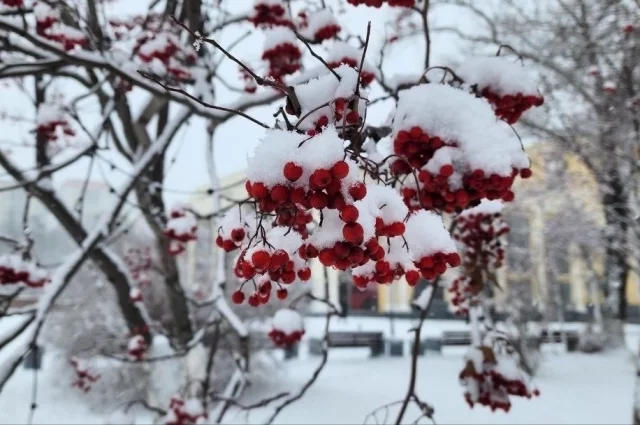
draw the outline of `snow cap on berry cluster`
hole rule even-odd
[[[302,316],[296,311],[288,308],[284,308],[277,311],[274,316],[272,320],[272,327],[285,333],[286,334],[290,334],[297,331],[304,331],[304,322]]]
[[[326,63],[332,63],[339,62],[346,58],[348,58],[355,62],[357,68],[360,66],[360,62],[362,58],[362,50],[348,43],[340,41],[337,41],[332,44],[326,59]],[[363,66],[363,72],[368,72],[377,75],[377,70],[365,59]],[[412,82],[414,83],[419,80],[419,77]]]
[[[479,91],[488,88],[498,96],[520,93],[524,95],[538,95],[538,91],[535,79],[527,70],[523,65],[508,58],[503,56],[492,56],[490,57],[477,57],[469,59],[456,69],[456,74],[463,79],[467,85],[477,85]]]
[[[283,168],[288,162],[292,162],[303,168],[303,175],[297,180],[296,185],[308,186],[309,178],[316,169],[330,169],[337,162],[341,161],[344,156],[343,143],[334,128],[327,128],[326,130],[312,138],[303,134],[279,130],[267,130],[266,135],[254,151],[254,155],[248,159],[248,179],[253,182],[262,182],[268,187],[272,187],[277,184],[290,185],[283,173]]]
[[[438,150],[432,160],[424,167],[431,172],[436,172],[435,162],[441,165],[446,160],[454,160],[454,169],[460,173],[481,169],[489,174],[493,173],[503,176],[509,176],[514,168],[520,169],[529,167],[529,162],[517,138],[508,125],[496,119],[493,110],[488,102],[463,91],[444,84],[422,84],[400,92],[398,104],[393,123],[393,139],[401,131],[416,127],[420,128],[432,137],[438,137],[448,144],[455,143],[457,147],[452,147],[440,153],[444,148]],[[434,165],[429,164],[434,161]]]
[[[318,31],[323,28],[331,26],[338,26],[339,28],[339,23],[336,18],[333,12],[329,9],[321,9],[308,15],[308,25],[304,32],[307,37],[313,39]]]
[[[441,217],[432,212],[422,210],[412,214],[406,224],[405,237],[410,250],[414,257],[414,260],[440,252],[445,253],[458,253],[454,242],[444,225]]]
[[[503,201],[498,200],[491,200],[483,199],[480,204],[475,207],[462,211],[459,215],[459,217],[467,217],[473,215],[491,215],[501,213],[504,207]]]
[[[236,229],[245,229],[245,237],[249,237],[255,227],[255,212],[247,206],[243,205],[241,206],[232,208],[226,212],[221,221],[219,233],[224,239],[233,239],[232,231]]]
[[[331,210],[325,209],[323,212],[323,222],[322,226],[317,228],[307,241],[308,244],[320,249],[331,247],[337,242],[345,240],[343,230],[345,223],[340,219],[339,214],[336,210]],[[366,242],[375,236],[375,219],[371,212],[369,207],[361,201],[358,201],[353,204],[359,211],[357,223],[361,225],[363,230],[363,241]]]
[[[265,39],[263,47],[263,51],[269,51],[277,46],[282,45],[287,43],[291,44],[295,46],[297,43],[297,38],[294,32],[290,28],[283,26],[275,26],[264,30]]]
[[[194,216],[190,214],[185,215],[180,217],[174,218],[170,218],[167,223],[166,227],[168,231],[173,231],[173,234],[178,235],[186,235],[193,234],[195,228],[197,228],[197,222]]]
[[[60,15],[60,11],[51,7],[44,2],[40,1],[34,5],[33,11],[36,21],[42,22],[51,20],[52,21],[59,19]]]
[[[331,73],[327,70],[322,76],[311,80],[303,84],[294,86],[294,91],[298,99],[301,109],[301,117],[305,117],[303,121],[299,124],[299,128],[304,129],[308,129],[315,128],[315,123],[321,116],[332,117],[333,115],[331,108],[326,106],[316,110],[315,109],[336,99],[341,98],[349,98],[354,94],[358,77],[357,71],[347,65],[341,65],[333,70],[341,77],[340,81]],[[366,104],[361,100],[358,106],[359,111],[364,111]]]
[[[408,208],[404,202],[398,191],[390,187],[376,184],[367,184],[367,195],[361,202],[369,207],[371,212],[376,217],[380,217],[385,224],[399,222],[403,222],[409,212]]]
[[[252,254],[259,251],[273,252],[277,250],[281,250],[284,251],[291,256],[296,253],[302,244],[302,238],[300,234],[294,230],[286,227],[274,227],[266,233],[265,240],[268,243],[264,245],[262,240],[257,241],[254,246],[246,250],[245,258],[251,258]]]

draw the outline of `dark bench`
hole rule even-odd
[[[441,346],[467,346],[471,344],[471,333],[468,331],[446,331],[442,333]]]
[[[371,350],[371,356],[376,357],[384,353],[384,338],[382,332],[360,332],[338,331],[328,333],[328,344],[329,348],[348,348],[369,347]],[[320,355],[322,352],[323,339],[312,338],[310,341],[309,349],[311,354]]]
[[[572,352],[577,350],[579,345],[579,335],[577,331],[563,331],[566,335],[567,347],[567,351]],[[545,330],[541,334],[542,343],[562,343],[562,332],[557,330],[549,332]]]

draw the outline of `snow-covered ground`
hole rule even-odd
[[[547,353],[536,382],[541,391],[541,397],[530,400],[515,400],[510,413],[493,413],[482,407],[471,409],[464,403],[457,378],[462,362],[461,356],[456,354],[444,355],[428,354],[420,359],[418,390],[423,399],[435,406],[437,423],[553,424],[619,424],[630,423],[634,375],[632,356],[628,351],[621,351],[596,355]],[[332,350],[329,362],[316,383],[303,398],[283,411],[275,423],[286,424],[362,424],[367,414],[378,407],[400,399],[406,391],[409,373],[408,358],[387,358],[369,359],[367,350],[347,350]],[[61,385],[53,370],[48,370],[46,361],[39,378],[38,406],[33,423],[47,424],[104,423],[110,418],[90,412],[82,401],[83,396],[77,389]],[[275,366],[268,381],[254,385],[243,402],[247,403],[283,391],[296,391],[312,373],[319,359],[304,357]],[[21,368],[0,396],[0,424],[25,423],[28,416],[33,373]],[[230,412],[226,418],[226,424],[261,423],[271,411],[267,408],[251,412],[248,419],[243,411]],[[415,409],[409,409],[405,423],[410,423],[419,415]],[[135,423],[149,423],[149,415],[136,417]],[[381,410],[376,420],[381,424],[386,413]],[[395,410],[390,408],[387,423],[392,420]],[[123,423],[121,418],[114,421],[113,416],[110,423]],[[371,417],[368,423],[377,423]]]

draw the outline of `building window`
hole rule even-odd
[[[378,284],[369,284],[365,290],[361,290],[353,283],[351,275],[344,272],[339,274],[339,296],[341,307],[344,311],[352,311],[361,312],[365,311],[374,312],[378,311]]]

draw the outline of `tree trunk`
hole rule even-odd
[[[136,187],[136,194],[140,205],[145,206],[143,213],[145,220],[152,230],[154,234],[163,272],[164,283],[173,321],[172,333],[176,340],[181,346],[185,346],[193,337],[193,333],[187,301],[180,279],[179,270],[175,258],[169,254],[170,240],[164,236],[163,231],[166,224],[164,203],[161,190],[164,177],[164,154],[146,175],[147,181],[141,181]],[[150,187],[159,188],[150,192]]]

